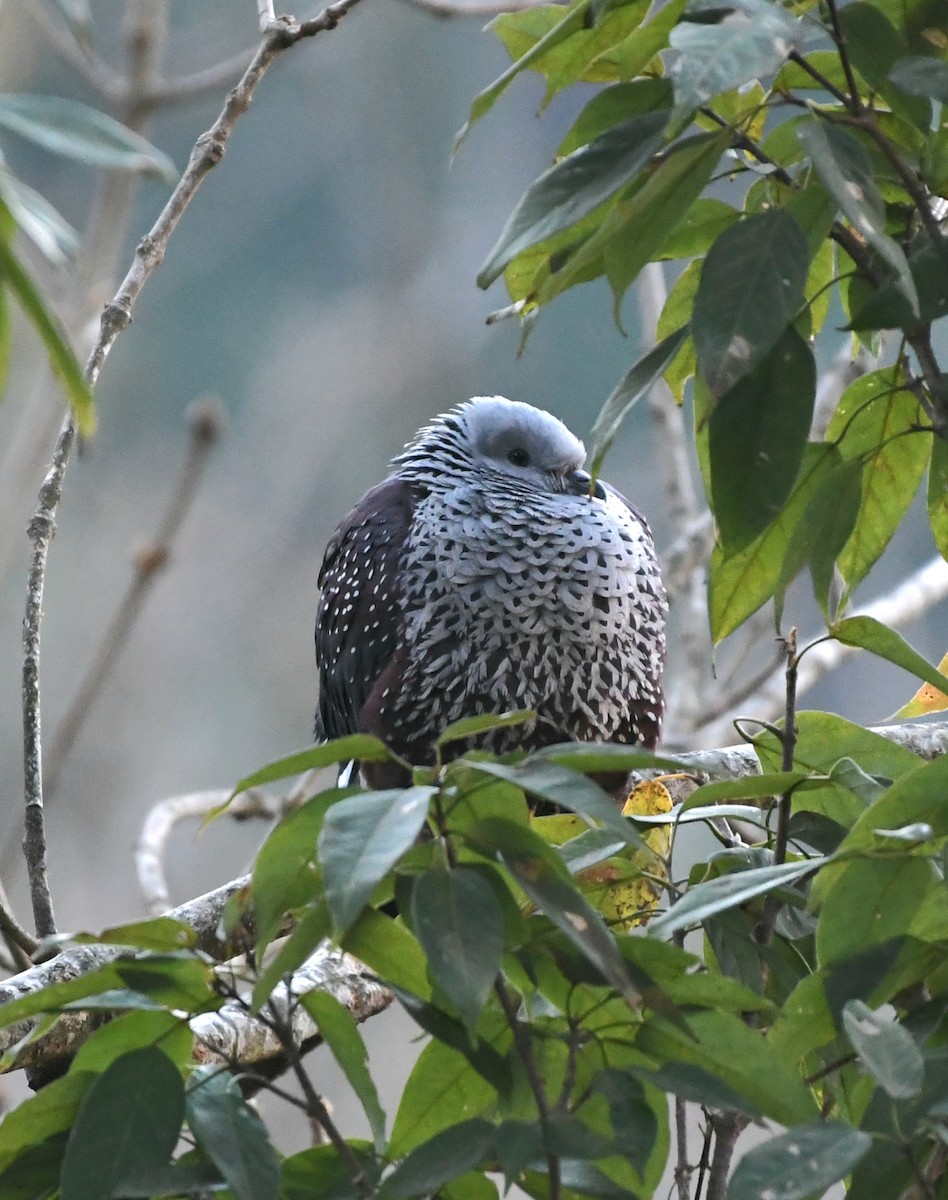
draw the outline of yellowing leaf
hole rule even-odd
[[[894,714],[892,719],[912,718],[931,713],[945,711],[948,707],[948,695],[938,689],[931,684],[925,683],[917,691],[912,698]],[[943,674],[948,674],[948,654],[946,654],[938,665],[938,670]]]

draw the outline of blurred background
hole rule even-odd
[[[507,299],[500,285],[482,294],[474,277],[518,197],[544,168],[588,94],[571,88],[538,119],[541,80],[521,76],[450,162],[452,143],[474,96],[507,66],[506,53],[477,17],[441,18],[407,0],[364,0],[339,27],[281,55],[176,233],[108,361],[97,390],[100,432],[70,466],[48,573],[43,632],[43,729],[53,735],[132,575],[134,548],[153,535],[172,494],[188,446],[187,409],[198,397],[216,396],[226,416],[224,435],[210,457],[199,493],[106,688],[99,694],[49,801],[50,875],[60,927],[96,928],[142,915],[132,853],[148,809],[167,796],[231,784],[260,765],[309,743],[316,695],[312,634],[319,560],[332,529],[424,420],[474,394],[503,394],[550,409],[584,437],[608,393],[648,344],[632,290],[625,304],[626,337],[611,323],[611,299],[603,281],[571,291],[543,313],[521,358],[513,322],[484,323]],[[0,874],[22,919],[30,911],[17,847],[21,836],[20,636],[29,550],[25,531],[63,407],[29,329],[18,321],[10,387],[0,411]],[[134,187],[134,200],[90,261],[57,273],[16,244],[86,347],[90,326],[167,197],[167,186],[147,179]],[[101,108],[108,106],[50,38],[51,7],[0,0],[0,91],[71,96]],[[256,10],[251,2],[170,0],[163,74],[187,75],[256,45]],[[246,870],[263,830],[219,821],[199,836],[192,824],[177,829],[167,861],[173,903],[209,889]],[[662,446],[644,403],[626,421],[604,474],[648,513],[660,549],[671,539],[659,466]],[[11,169],[50,199],[81,233],[102,196],[99,173],[2,133],[0,147]],[[805,700],[860,721],[879,722],[913,692],[914,682],[866,659],[824,680]],[[217,116],[229,82],[156,112],[146,135],[183,169],[194,140]],[[909,522],[863,589],[867,596],[886,590],[935,552],[922,519]],[[93,0],[92,46],[116,72],[125,70],[127,22],[141,4]],[[945,604],[906,632],[918,649],[936,661],[945,649]],[[788,621],[817,626],[802,588],[788,610]],[[369,1041],[391,1039],[394,1014],[369,1023]],[[772,627],[751,655],[764,665],[774,654]],[[390,1105],[402,1075],[379,1079]],[[318,1085],[341,1106],[330,1081]]]

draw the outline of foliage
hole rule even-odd
[[[112,1012],[66,1069],[0,1123],[0,1196],[80,1199],[220,1193],[244,1200],[438,1196],[487,1200],[512,1183],[531,1196],[654,1197],[676,1151],[680,1195],[695,1195],[707,1175],[672,1138],[670,1102],[702,1106],[717,1144],[755,1121],[763,1140],[739,1159],[726,1194],[733,1200],[815,1197],[844,1178],[852,1200],[944,1195],[948,1065],[947,758],[930,762],[836,716],[796,712],[789,686],[786,721],[754,739],[761,776],[707,786],[666,812],[651,793],[633,793],[621,814],[592,776],[677,765],[625,747],[567,746],[496,760],[474,750],[450,759],[458,741],[491,727],[487,717],[444,734],[444,761],[416,770],[408,790],[329,789],[311,797],[270,834],[255,863],[250,898],[259,932],[249,989],[241,991],[167,925],[148,923],[111,932],[127,953],[99,970],[0,1007],[0,1026],[43,1013]],[[931,347],[931,325],[947,312],[948,253],[934,198],[948,194],[948,144],[939,118],[948,88],[944,33],[926,0],[818,6],[758,0],[672,0],[654,12],[641,0],[577,0],[502,16],[492,23],[513,64],[475,99],[470,121],[480,120],[523,69],[543,75],[547,96],[582,83],[600,85],[562,142],[559,159],[524,195],[483,266],[482,285],[502,276],[526,328],[565,289],[604,275],[619,319],[626,290],[648,261],[682,261],[655,347],[634,364],[605,405],[592,441],[596,469],[626,412],[662,372],[678,393],[693,378],[698,452],[719,534],[710,573],[711,630],[721,640],[768,602],[808,566],[832,638],[879,655],[944,693],[948,680],[884,625],[843,614],[853,591],[883,552],[929,468],[931,531],[946,553],[945,477],[948,391]],[[266,1077],[195,1066],[189,1017],[230,1001],[282,1029],[271,993],[328,934],[386,983],[427,1040],[394,1114],[383,1113],[359,1031],[343,1006],[318,993],[303,1001],[363,1107],[373,1140],[332,1140],[282,1160],[242,1090],[269,1086]],[[832,310],[863,340],[893,329],[891,360],[846,389],[820,440],[810,440],[816,377],[814,343]],[[242,789],[326,764],[387,756],[381,743],[358,737],[299,753],[244,779]],[[673,841],[686,824],[704,825],[723,845],[678,879]],[[789,681],[806,653],[786,633]],[[707,1196],[724,1200],[725,1178],[711,1169]],[[753,831],[738,844],[726,821]]]

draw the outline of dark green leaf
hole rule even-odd
[[[857,616],[839,621],[830,627],[830,635],[843,644],[865,649],[893,663],[944,692],[948,692],[948,679],[918,653],[895,631],[874,618],[866,616]]]
[[[537,290],[537,303],[542,305],[575,284],[596,276],[606,267],[615,300],[616,318],[624,291],[649,259],[657,253],[668,234],[706,184],[726,144],[726,133],[694,136],[677,144],[640,186],[613,202],[599,225]]]
[[[530,830],[496,817],[479,823],[470,833],[471,844],[481,853],[499,858],[531,901],[565,934],[620,993],[633,1008],[638,1006],[641,998],[633,985],[629,971],[601,917],[576,890],[561,859],[543,840]]]
[[[748,217],[725,231],[715,242],[705,259],[694,304],[692,328],[700,369],[714,396],[721,396],[757,366],[777,343],[803,300],[809,260],[807,238],[794,218],[780,209]]]
[[[690,207],[684,217],[663,243],[657,257],[663,259],[689,258],[693,256],[705,254],[716,238],[740,218],[739,212],[724,201],[711,197],[700,197]]]
[[[37,991],[23,995],[0,1006],[0,1029],[20,1020],[41,1013],[59,1010],[72,1001],[99,994],[113,988],[121,987],[122,981],[117,972],[114,963],[108,963],[80,976],[50,985]]]
[[[237,1200],[276,1200],[280,1193],[280,1159],[259,1116],[244,1100],[238,1079],[225,1067],[207,1066],[197,1068],[190,1078],[185,1101],[188,1124],[202,1151],[216,1166]]]
[[[213,968],[203,958],[189,952],[171,953],[160,954],[141,953],[131,957],[122,957],[115,962],[114,969],[120,981],[127,987],[159,1001],[166,1006],[191,1011],[199,1011],[212,1002],[215,996]]]
[[[894,63],[889,72],[889,79],[903,91],[915,96],[927,97],[938,100],[943,104],[948,104],[948,64],[934,57],[907,56]]]
[[[475,1026],[498,973],[503,949],[503,917],[493,889],[477,872],[462,867],[454,870],[431,869],[415,879],[412,895],[412,924],[426,954],[433,977],[471,1029]]]
[[[850,758],[843,756],[830,770],[830,779],[851,792],[868,805],[880,797],[886,789],[886,784],[866,772]]]
[[[817,869],[824,859],[817,858],[763,867],[727,874],[693,886],[672,907],[652,921],[648,932],[655,936],[666,936],[677,930],[698,924],[715,914],[737,906],[751,899],[792,883]]]
[[[46,199],[0,165],[0,198],[9,210],[18,226],[34,243],[51,263],[62,266],[78,250],[79,240],[75,231]]]
[[[736,0],[723,4],[718,0],[694,0],[689,5],[685,19],[671,32],[670,45],[681,53],[672,72],[677,108],[683,113],[689,113],[716,95],[776,71],[800,39],[800,25],[784,10],[762,0]],[[709,13],[720,17],[714,24],[698,23],[703,15]]]
[[[917,315],[919,310],[918,296],[904,252],[885,232],[885,209],[874,180],[870,159],[860,142],[846,130],[814,117],[801,122],[797,127],[797,137],[812,161],[815,170],[836,201],[840,209],[851,222],[861,237],[869,243],[894,271],[913,312]]]
[[[594,1092],[605,1097],[608,1104],[617,1149],[630,1160],[640,1174],[644,1172],[658,1135],[658,1123],[652,1106],[648,1103],[642,1083],[631,1072],[615,1069],[604,1069],[596,1074],[593,1084]]]
[[[156,175],[172,185],[177,181],[178,173],[173,162],[143,138],[104,113],[76,101],[54,96],[0,94],[0,125],[42,146],[49,151],[93,165]]]
[[[477,278],[478,285],[486,288],[518,253],[568,227],[592,211],[638,174],[661,145],[663,131],[669,115],[666,110],[639,115],[609,130],[549,168],[525,193],[509,219]]]
[[[658,378],[665,370],[688,335],[689,330],[687,324],[667,336],[633,365],[605,402],[597,418],[590,435],[590,470],[594,478],[598,476],[603,460],[627,414],[636,402],[648,393]]]
[[[87,1090],[66,1146],[61,1175],[61,1200],[109,1200],[114,1195],[122,1195],[121,1186],[167,1165],[179,1136],[184,1113],[184,1084],[177,1069],[160,1049],[139,1049],[114,1061]]]
[[[381,1154],[385,1146],[385,1114],[381,1107],[375,1085],[368,1070],[366,1048],[356,1025],[348,1010],[329,993],[314,990],[304,994],[301,1001],[316,1023],[321,1035],[360,1101],[371,1128],[376,1152]]]
[[[44,344],[51,366],[68,398],[79,430],[85,436],[91,436],[95,429],[95,413],[91,391],[67,338],[58,321],[48,310],[36,285],[24,270],[8,245],[0,238],[0,283],[5,283],[15,296]]]
[[[745,548],[776,518],[789,497],[800,470],[812,420],[816,383],[816,369],[811,349],[792,327],[788,327],[766,357],[717,402],[708,421],[710,474],[714,514],[725,550],[729,554]]]
[[[362,762],[383,762],[391,758],[388,750],[380,740],[368,734],[354,734],[312,747],[275,761],[241,780],[234,788],[233,797],[251,788],[300,774],[314,769],[354,760]]]
[[[800,524],[790,538],[778,586],[777,618],[779,625],[784,592],[806,562],[810,563],[816,597],[824,611],[828,613],[830,593],[836,561],[851,534],[858,516],[862,491],[862,462],[858,459],[839,463],[829,471],[807,507]]]
[[[877,829],[894,829],[918,823],[930,824],[935,838],[948,834],[948,806],[942,800],[948,792],[948,755],[904,773],[883,796],[861,814],[843,845],[844,850],[871,848],[875,843]]]
[[[281,1200],[358,1200],[364,1194],[357,1189],[351,1177],[349,1166],[331,1144],[310,1147],[283,1160]],[[381,1165],[376,1161],[370,1144],[360,1139],[350,1139],[346,1141],[370,1184],[376,1186],[381,1172]]]
[[[659,1068],[632,1067],[627,1070],[629,1074],[688,1101],[711,1108],[734,1109],[747,1115],[756,1120],[760,1120],[762,1115],[760,1110],[732,1087],[699,1065],[671,1060]]]
[[[662,247],[708,184],[726,144],[726,134],[716,133],[687,138],[673,146],[657,168],[627,200],[621,200],[603,223],[600,233],[606,273],[614,298],[614,318],[621,329],[620,308],[625,293],[647,262],[659,255]]]
[[[814,1121],[793,1129],[750,1150],[738,1163],[728,1188],[728,1200],[804,1200],[819,1195],[850,1172],[871,1147],[872,1141],[869,1135],[840,1121]]]
[[[921,1090],[924,1072],[923,1058],[913,1038],[894,1016],[885,1016],[858,1000],[852,1000],[845,1005],[842,1015],[844,1027],[850,1042],[865,1068],[890,1097],[896,1100],[910,1099],[918,1095]]]
[[[717,643],[732,632],[773,595],[780,583],[791,541],[815,495],[830,472],[841,460],[835,447],[819,444],[806,447],[799,478],[781,514],[760,536],[745,549],[726,558],[720,547],[716,547],[711,558],[709,585],[709,605],[712,635]]]
[[[919,325],[933,322],[948,314],[948,249],[944,242],[935,243],[926,234],[920,234],[913,243],[908,258],[908,265],[918,298],[918,311],[914,310],[899,281],[890,282],[871,292],[868,299],[856,308],[848,328],[861,331],[891,328],[913,329]]]
[[[557,157],[564,156],[591,142],[605,132],[634,116],[662,109],[671,109],[672,91],[668,79],[636,79],[628,83],[620,83],[597,92],[584,108],[557,149]]]
[[[384,1181],[384,1194],[398,1200],[436,1191],[442,1184],[480,1165],[492,1156],[496,1129],[489,1122],[475,1118],[458,1124],[446,1130],[412,1151]]]
[[[72,940],[79,944],[114,944],[135,947],[142,950],[171,951],[193,948],[196,943],[196,934],[191,926],[168,916],[160,916],[104,929],[98,933],[73,935]]]
[[[325,892],[337,933],[340,937],[353,925],[375,887],[401,856],[414,842],[427,818],[429,802],[437,789],[423,786],[374,792],[349,797],[333,805],[325,816],[318,840],[318,853],[323,872]]]

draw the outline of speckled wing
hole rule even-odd
[[[319,670],[319,695],[315,726],[317,742],[361,731],[361,711],[377,680],[397,650],[401,620],[398,599],[398,577],[418,489],[400,479],[389,479],[370,490],[337,528],[327,548],[318,579],[321,592],[315,627],[316,658]]]
[[[637,632],[647,669],[636,682],[636,695],[629,695],[627,719],[613,737],[615,741],[641,745],[648,749],[655,749],[660,735],[665,706],[663,679],[666,654],[665,629],[668,607],[657,555],[649,526],[642,512],[615,488],[604,483],[604,487],[627,508],[642,528],[648,553],[648,567],[638,576],[638,592],[635,605],[637,612]]]

